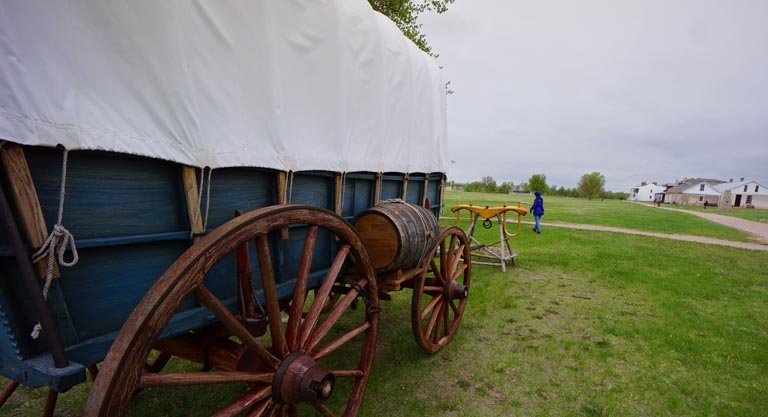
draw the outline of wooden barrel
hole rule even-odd
[[[352,221],[363,241],[369,254],[376,272],[385,272],[401,269],[415,268],[433,249],[439,235],[439,228],[436,217],[425,208],[398,200],[388,200],[358,214]]]

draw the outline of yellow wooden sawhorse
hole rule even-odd
[[[473,261],[477,264],[490,265],[500,264],[502,271],[506,271],[506,263],[510,261],[514,264],[517,253],[513,251],[509,243],[509,238],[518,235],[522,228],[522,217],[529,212],[519,201],[516,206],[510,206],[494,207],[459,204],[452,207],[451,211],[456,213],[457,226],[461,222],[461,210],[467,210],[470,214],[469,227],[466,232],[471,241],[476,243],[470,247],[474,256],[486,259],[494,259],[499,262]],[[480,217],[484,219],[483,224],[484,229],[489,229],[493,226],[492,218],[496,218],[499,228],[499,240],[489,244],[482,243],[473,236]],[[518,218],[516,233],[510,233],[507,229],[507,212],[515,212]]]

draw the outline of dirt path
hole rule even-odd
[[[755,236],[760,241],[768,245],[768,224],[765,224],[749,220],[731,216],[720,215],[713,213],[671,208],[665,207],[660,207],[661,209],[685,213],[693,215],[718,223],[747,232]]]
[[[768,225],[729,216],[718,215],[709,213],[701,213],[688,210],[668,208],[662,208],[691,214],[735,228],[740,229],[752,234],[766,244],[731,241],[722,239],[690,235],[674,234],[646,231],[624,228],[584,224],[558,223],[541,223],[543,227],[556,227],[573,229],[598,231],[636,235],[667,239],[725,246],[744,249],[763,251],[768,251]],[[524,221],[523,224],[532,225],[534,222]],[[516,223],[516,220],[508,220],[508,223]],[[447,219],[454,219],[447,217],[440,217]]]
[[[643,236],[683,241],[711,244],[738,248],[764,251],[768,251],[768,245],[765,245],[757,243],[739,242],[721,239],[697,236],[689,235],[673,234],[645,231],[623,228],[583,224],[553,223],[542,223],[542,227],[557,227],[582,230],[602,231],[607,232],[620,233]],[[522,222],[525,224],[533,224],[533,222]]]

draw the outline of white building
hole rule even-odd
[[[764,208],[768,208],[768,187],[753,180],[746,181],[742,178],[740,182],[728,182],[716,185],[714,188],[721,193],[720,203],[730,203],[731,207]]]
[[[719,180],[698,178],[685,180],[670,188],[664,192],[664,202],[671,204],[692,205],[703,205],[705,201],[710,205],[717,205],[720,198],[721,192],[714,187],[724,182]]]
[[[652,202],[656,193],[660,193],[664,192],[666,187],[653,183],[648,184],[644,182],[639,186],[630,189],[630,196],[628,199],[629,201]]]

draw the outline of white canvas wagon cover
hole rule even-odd
[[[166,1],[72,0],[68,1],[4,0],[0,6],[0,139],[28,145],[63,145],[69,149],[105,150],[155,157],[199,167],[253,166],[289,170],[443,172],[445,167],[446,125],[444,83],[436,63],[407,39],[389,19],[371,9],[366,0],[178,0]]]

